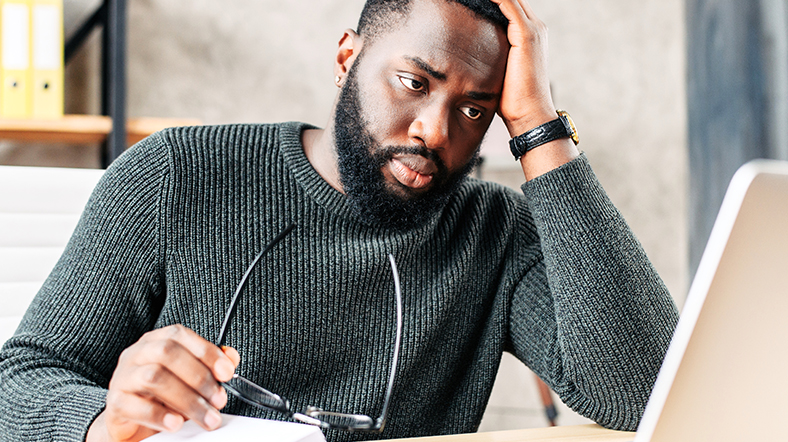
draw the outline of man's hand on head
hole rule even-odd
[[[509,21],[507,36],[510,45],[504,82],[498,112],[506,125],[511,137],[515,137],[557,118],[555,107],[552,100],[548,72],[548,44],[547,27],[536,15],[527,0],[490,0],[498,5],[501,11]],[[524,173],[529,180],[576,158],[579,152],[569,139],[558,139],[529,152],[521,158]]]
[[[204,339],[191,330],[178,324],[148,332],[122,353],[109,385],[105,409],[92,424],[88,432],[87,441],[137,441],[162,431],[178,431],[186,420],[191,419],[208,431],[220,427],[221,417],[218,411],[226,405],[228,395],[218,382],[230,380],[240,360],[239,353],[230,347],[220,348]]]

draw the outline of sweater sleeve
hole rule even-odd
[[[678,318],[677,310],[669,293],[637,240],[598,182],[585,157],[581,157],[522,186],[540,238],[543,259],[526,271],[514,293],[510,319],[510,336],[514,354],[531,368],[574,410],[606,427],[624,430],[636,430],[665,354]]]
[[[158,136],[152,136],[130,149],[114,162],[98,183],[63,254],[29,307],[16,333],[3,347],[0,354],[0,439],[11,441],[35,440],[84,441],[88,427],[104,407],[106,390],[120,353],[153,325],[163,300],[162,263],[159,230],[162,189],[167,176],[166,150]]]

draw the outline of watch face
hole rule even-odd
[[[579,142],[579,136],[575,125],[570,115],[566,111],[562,110],[557,110],[558,115],[565,118],[565,121],[568,122],[569,126],[571,129],[570,133],[570,137],[576,146]]]

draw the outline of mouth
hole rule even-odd
[[[438,169],[434,162],[419,155],[397,155],[388,162],[388,167],[394,179],[404,186],[416,190],[426,189],[431,183]]]

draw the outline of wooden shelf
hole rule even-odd
[[[104,141],[112,128],[112,121],[110,117],[106,116],[80,115],[67,115],[61,118],[49,120],[33,119],[0,119],[0,138],[11,140],[29,142],[53,142],[76,143],[96,143]]]
[[[202,122],[198,119],[186,119],[164,118],[140,117],[138,118],[130,118],[127,122],[127,138],[129,146],[134,144],[146,137],[160,130],[171,127],[192,126],[202,125]]]
[[[104,142],[112,129],[112,120],[109,116],[89,115],[66,115],[61,118],[49,120],[37,119],[12,119],[0,118],[0,139],[28,142],[69,143],[97,143]],[[169,127],[198,125],[202,123],[196,119],[148,118],[132,118],[127,121],[127,141],[130,146],[156,131]]]

